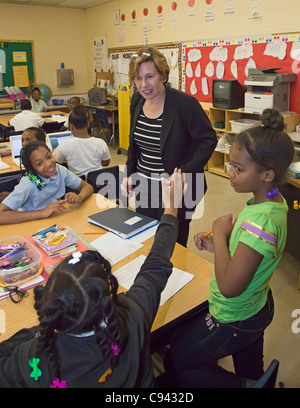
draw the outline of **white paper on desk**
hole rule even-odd
[[[161,296],[160,306],[161,306],[181,289],[189,282],[193,279],[194,275],[190,273],[181,270],[177,268],[173,268],[173,271],[167,282],[165,289],[162,291]],[[114,274],[118,280],[119,284],[128,290],[133,284],[134,280],[146,258],[143,254],[137,258],[115,271]]]
[[[159,224],[157,224],[139,233],[130,238],[129,239],[130,241],[134,241],[140,243],[142,243],[151,237],[155,235],[157,229]]]
[[[143,246],[141,243],[127,239],[124,239],[111,232],[108,232],[103,235],[92,242],[91,245],[97,249],[97,251],[113,265],[120,261]]]
[[[51,115],[51,119],[56,122],[60,123],[65,122],[67,118],[63,116],[59,115]]]

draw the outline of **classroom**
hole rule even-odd
[[[226,132],[231,120],[253,117],[258,120],[259,114],[245,116],[212,106],[210,78],[207,84],[199,81],[195,61],[191,63],[192,73],[185,64],[189,57],[189,50],[196,50],[205,58],[209,58],[208,53],[218,47],[228,51],[241,45],[253,49],[250,68],[261,67],[255,53],[270,43],[273,47],[268,61],[264,53],[262,61],[267,64],[266,68],[284,68],[284,73],[296,73],[297,80],[290,88],[288,114],[285,121],[288,132],[295,132],[300,120],[300,104],[298,56],[291,57],[290,51],[293,43],[300,44],[299,19],[300,6],[298,0],[290,0],[274,4],[274,0],[243,0],[239,1],[217,0],[160,0],[155,3],[144,0],[75,0],[39,0],[35,1],[18,0],[14,1],[0,1],[1,31],[1,41],[32,41],[34,52],[34,82],[46,84],[51,89],[52,95],[48,103],[53,109],[52,99],[63,99],[65,104],[70,97],[77,96],[88,102],[88,91],[95,86],[95,70],[112,71],[118,69],[113,57],[130,55],[140,47],[146,45],[157,46],[172,58],[174,50],[176,57],[170,78],[172,86],[196,97],[209,117],[219,137]],[[274,319],[265,331],[264,346],[264,363],[266,369],[275,358],[279,361],[277,381],[283,383],[286,388],[300,388],[299,342],[300,338],[299,322],[300,312],[299,280],[300,266],[298,229],[300,218],[300,209],[289,205],[287,246],[270,282],[275,304]],[[187,271],[195,264],[207,269],[205,278],[208,282],[209,268],[214,262],[213,254],[203,251],[199,253],[194,242],[194,235],[200,231],[209,231],[215,219],[224,214],[240,212],[251,195],[247,193],[235,194],[226,175],[226,164],[230,157],[221,150],[213,153],[205,169],[205,174],[208,188],[200,209],[201,216],[192,218],[186,248],[178,248],[178,268]],[[127,158],[128,141],[120,132],[109,146],[111,157],[110,166],[124,166]],[[29,221],[30,226],[27,232],[26,222],[21,224],[18,235],[26,237],[39,228],[50,227],[49,221]],[[74,83],[67,86],[58,86],[57,71],[63,67],[74,71]],[[286,185],[285,191],[290,203],[299,202],[299,179]],[[160,307],[160,313],[155,323],[155,329],[171,321],[174,313],[165,305]],[[115,86],[129,82],[121,68],[119,74],[115,73]],[[233,371],[232,357],[226,357],[218,362],[223,368]],[[78,211],[79,234],[85,229],[83,215]],[[159,373],[162,367],[159,355],[154,355],[153,362]],[[176,294],[182,296],[176,303],[185,308],[184,288]],[[95,204],[83,203],[83,210],[89,215]],[[7,236],[7,226],[0,226],[0,240]],[[138,254],[146,256],[150,248],[148,243]],[[238,70],[246,80],[246,63]],[[223,69],[231,70],[227,58],[223,60]],[[200,67],[209,79],[209,65]],[[76,228],[76,222],[69,217],[68,224],[72,229]],[[288,48],[284,58],[280,54],[284,44]],[[85,241],[92,242],[97,236],[87,235]],[[3,322],[0,322],[0,342],[3,335]],[[32,306],[31,302],[25,304],[27,313]],[[20,322],[8,330],[20,329]],[[218,122],[225,122],[219,132]],[[295,155],[300,161],[300,151]],[[19,320],[16,311],[13,318]],[[121,128],[119,111],[119,133]]]

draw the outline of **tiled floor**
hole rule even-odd
[[[265,336],[265,368],[269,365],[274,357],[280,361],[278,380],[284,383],[287,388],[300,388],[300,333],[293,333],[292,328],[292,324],[297,318],[292,316],[292,312],[298,308],[298,319],[300,316],[300,292],[298,289],[298,275],[300,271],[300,263],[287,253],[285,253],[282,258],[272,278],[271,283],[275,304],[275,315],[273,321],[266,331]],[[211,173],[206,173],[208,188],[205,196],[204,209],[204,214],[202,218],[192,220],[190,230],[189,240],[187,245],[190,250],[197,252],[202,256],[213,262],[213,258],[212,254],[197,251],[194,245],[193,238],[196,232],[210,230],[213,220],[221,215],[231,213],[237,215],[244,206],[245,202],[250,195],[244,194],[238,194],[233,191],[229,184],[228,179]],[[126,158],[124,154],[118,155],[116,150],[111,150],[112,159],[110,165],[125,164]],[[224,368],[232,370],[232,363],[231,358],[227,358],[219,362]],[[300,323],[296,326],[300,328]]]

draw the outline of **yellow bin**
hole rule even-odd
[[[122,149],[128,150],[129,144],[130,122],[130,95],[129,86],[125,84],[120,84],[118,87],[118,109],[119,131],[119,148]]]

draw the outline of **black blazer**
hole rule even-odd
[[[215,132],[212,128],[209,120],[198,101],[193,97],[183,92],[172,88],[166,87],[166,95],[163,113],[161,136],[161,155],[165,170],[171,176],[175,167],[180,168],[186,173],[192,173],[203,172],[203,168],[214,151],[217,141]],[[140,154],[138,146],[133,142],[133,133],[136,123],[138,117],[145,100],[139,93],[133,94],[131,105],[131,123],[127,164],[127,174],[128,176],[135,172],[138,159]]]
[[[208,118],[197,99],[190,95],[176,89],[165,87],[166,93],[162,122],[161,139],[160,143],[162,160],[166,172],[170,175],[173,173],[175,167],[180,168],[185,173],[203,173],[203,169],[213,152],[217,144],[217,139],[214,131]],[[138,92],[133,95],[131,103],[131,126],[130,130],[127,166],[127,177],[136,172],[136,167],[140,153],[139,149],[133,139],[133,133],[140,112],[145,100]],[[195,191],[195,187],[193,182],[193,191]]]

